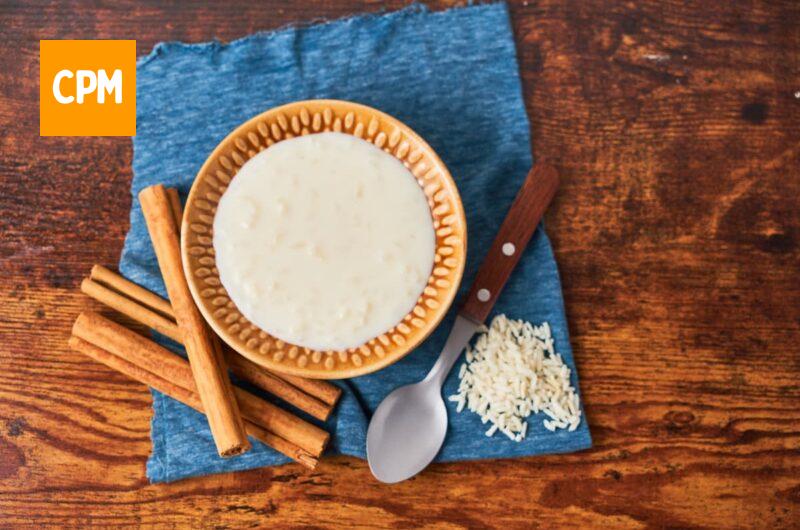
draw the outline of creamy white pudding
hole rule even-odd
[[[339,350],[357,347],[393,327],[414,307],[425,286],[434,262],[435,236],[428,202],[416,179],[400,161],[364,140],[342,133],[321,133],[281,141],[258,154],[243,165],[221,198],[214,220],[213,241],[220,280],[240,312],[259,328],[286,342],[319,350]]]

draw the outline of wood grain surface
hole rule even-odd
[[[126,138],[42,138],[38,136],[38,38],[136,38],[140,55],[161,40],[225,40],[294,22],[381,9],[379,2],[152,2],[0,2],[0,265],[0,527],[333,527],[553,527],[800,528],[800,13],[797,0],[712,2],[577,0],[531,0],[511,5],[536,157],[547,157],[560,171],[561,189],[546,219],[562,275],[573,342],[595,448],[572,455],[434,465],[415,479],[390,487],[375,482],[363,460],[327,457],[313,473],[294,465],[187,480],[167,485],[148,485],[143,472],[149,449],[150,396],[145,388],[67,349],[70,324],[81,309],[98,307],[79,293],[78,285],[93,263],[116,264],[128,223],[131,146]]]

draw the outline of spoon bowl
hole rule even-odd
[[[432,461],[438,452],[444,440],[447,429],[447,411],[441,395],[441,387],[427,378],[421,382],[401,387],[389,394],[374,413],[367,434],[367,452],[370,468],[375,477],[383,483],[396,483],[416,475]]]
[[[442,384],[451,367],[477,328],[478,324],[461,316],[457,316],[442,353],[426,377],[421,382],[400,387],[388,395],[375,411],[369,425],[367,435],[367,457],[372,472],[378,480],[388,483],[398,482],[414,476],[426,467],[435,457],[442,445],[446,435],[448,420],[447,409],[441,395]]]

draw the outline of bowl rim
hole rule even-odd
[[[468,235],[465,211],[457,186],[449,170],[437,153],[416,131],[398,119],[370,106],[346,100],[332,99],[309,99],[286,103],[266,110],[239,124],[219,142],[208,156],[194,177],[185,205],[181,224],[180,241],[183,270],[193,298],[205,321],[220,339],[236,352],[260,366],[280,373],[316,379],[345,379],[373,373],[402,359],[414,350],[432,334],[449,312],[461,285],[466,264]],[[429,157],[451,190],[455,205],[453,213],[457,214],[464,231],[461,238],[462,257],[454,269],[453,284],[441,301],[443,308],[427,323],[422,333],[389,355],[364,365],[326,371],[293,366],[273,361],[264,355],[254,353],[226,340],[227,333],[219,325],[202,302],[197,284],[190,277],[190,260],[188,238],[188,218],[201,184],[201,176],[206,175],[210,167],[224,154],[223,150],[245,130],[251,129],[267,117],[303,107],[315,107],[328,106],[344,112],[357,109],[377,116],[398,128],[425,148]],[[330,131],[320,131],[312,134]]]

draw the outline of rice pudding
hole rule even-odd
[[[220,200],[213,224],[213,243],[220,280],[241,313],[259,328],[286,342],[318,350],[340,350],[358,347],[395,326],[415,305],[428,280],[434,263],[435,235],[428,201],[413,175],[399,160],[364,140],[346,134],[330,132],[283,140],[254,156],[242,166]]]

